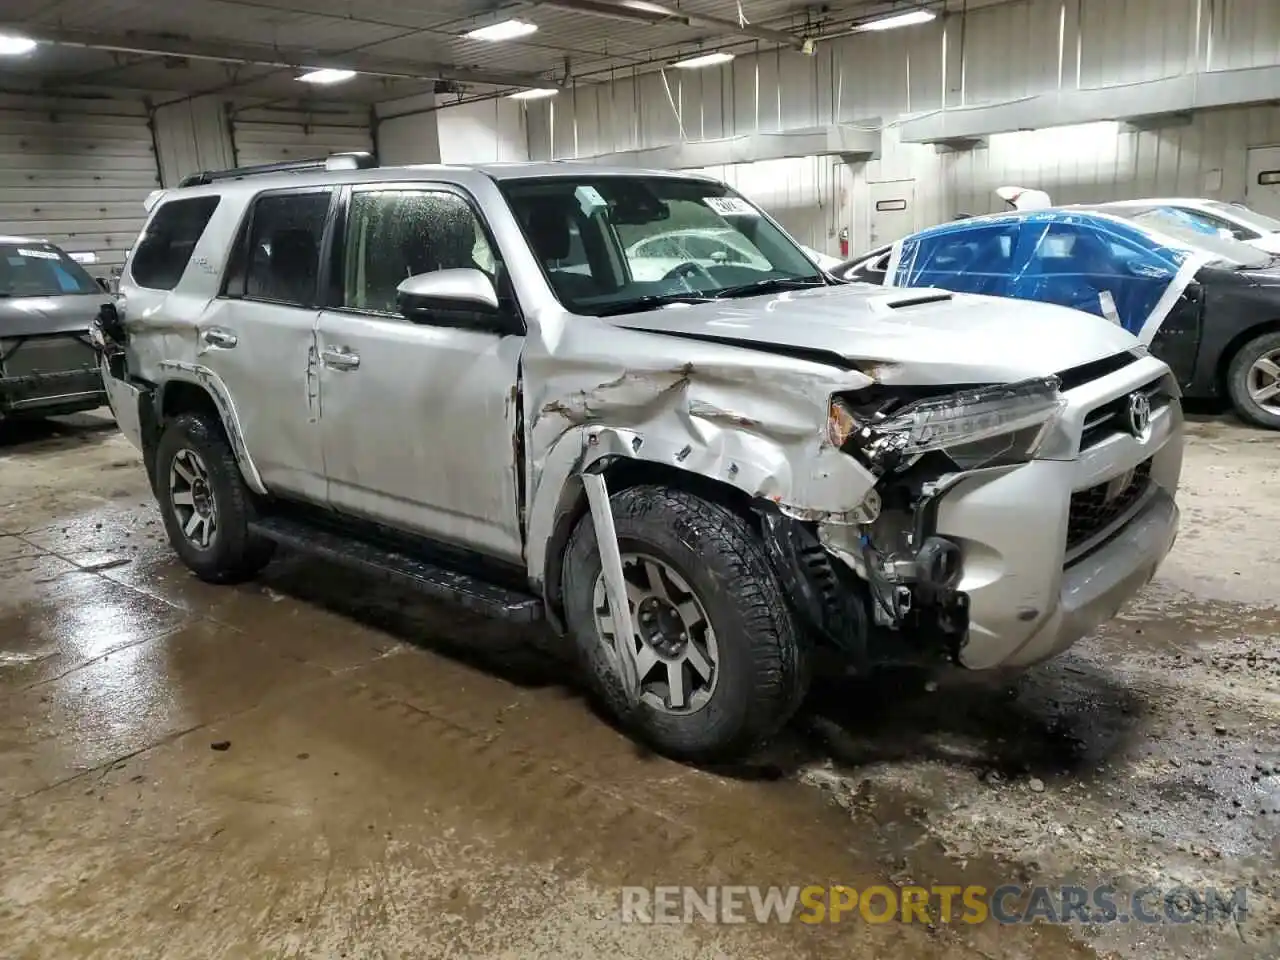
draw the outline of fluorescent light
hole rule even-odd
[[[509,95],[509,99],[526,100],[539,99],[554,96],[559,92],[557,88],[532,88],[513,93]]]
[[[734,59],[734,54],[725,52],[712,52],[677,61],[672,66],[684,69],[693,69],[726,63]]]
[[[300,81],[308,83],[325,85],[343,82],[351,79],[356,76],[356,72],[352,70],[340,69],[326,69],[313,70],[296,78]]]
[[[37,45],[36,41],[26,37],[9,34],[0,34],[0,56],[19,56],[31,52]]]
[[[875,31],[886,30],[929,22],[936,19],[936,14],[928,10],[916,10],[875,20],[861,25],[857,29],[861,31]]]
[[[539,28],[534,24],[514,19],[509,19],[473,30],[463,35],[469,39],[496,42],[510,40],[531,34]]]

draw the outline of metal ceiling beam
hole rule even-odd
[[[349,69],[368,76],[417,80],[445,79],[466,83],[519,87],[545,85],[548,79],[539,75],[474,69],[450,64],[413,61],[395,61],[355,54],[330,54],[319,51],[261,45],[192,40],[186,36],[127,32],[115,36],[91,31],[0,24],[0,32],[9,29],[43,43],[94,50],[164,57],[174,57],[286,69],[309,69],[320,68]]]
[[[534,5],[552,7],[594,16],[657,25],[661,24],[711,29],[724,34],[743,36],[797,49],[805,48],[805,39],[785,31],[756,26],[733,19],[693,13],[644,0],[532,0]]]

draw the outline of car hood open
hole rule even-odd
[[[680,304],[649,312],[612,317],[610,321],[627,328],[793,354],[830,362],[885,363],[902,367],[891,379],[920,386],[1016,381],[1055,373],[1139,347],[1139,340],[1109,321],[1067,308],[1032,302],[952,293],[931,289],[898,290],[859,284],[850,284],[702,304]]]

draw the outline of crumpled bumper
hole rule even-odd
[[[957,589],[969,595],[969,633],[958,655],[962,665],[974,669],[1024,667],[1051,658],[1117,614],[1124,603],[1149,582],[1172,547],[1178,531],[1179,513],[1173,497],[1180,479],[1183,451],[1181,407],[1176,397],[1154,415],[1145,436],[1118,435],[1087,450],[1072,460],[1041,460],[1005,470],[979,472],[961,480],[940,498],[936,533],[960,545],[963,571]],[[1089,492],[1128,482],[1136,474],[1147,478],[1141,492],[1117,515],[1082,541],[1079,534],[1081,496],[1088,505]]]

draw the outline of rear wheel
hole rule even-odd
[[[1265,428],[1280,429],[1280,332],[1272,332],[1257,337],[1245,344],[1233,357],[1228,369],[1227,380],[1228,391],[1236,411],[1246,421]]]
[[[220,425],[204,415],[184,414],[167,423],[156,450],[153,481],[169,541],[186,565],[203,580],[215,583],[235,583],[253,577],[270,561],[275,545],[250,533],[248,527],[256,515],[253,493],[245,485],[237,463]]]
[[[744,520],[730,510],[677,489],[647,486],[622,490],[611,499],[624,567],[633,632],[631,644],[641,682],[639,702],[633,707],[625,694],[612,652],[616,632],[590,514],[582,519],[569,542],[564,563],[564,598],[566,618],[594,692],[628,729],[663,753],[679,759],[708,762],[740,757],[777,732],[799,705],[807,688],[803,640],[758,536]]]

